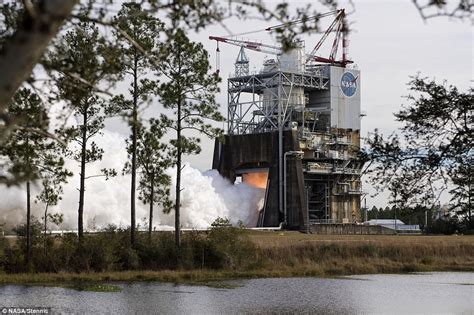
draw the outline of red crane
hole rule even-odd
[[[252,41],[248,41],[238,40],[224,37],[210,36],[209,37],[210,40],[214,40],[217,42],[221,42],[237,46],[246,48],[247,49],[274,55],[279,55],[283,53],[282,47]]]
[[[339,64],[344,67],[348,64],[354,62],[347,59],[347,31],[348,33],[347,25],[345,19],[345,9],[340,9],[342,10],[337,10],[337,14],[335,18],[313,49],[311,53],[307,57],[307,63],[314,60],[319,62],[335,64]],[[331,52],[328,58],[321,57],[316,55],[316,54],[320,48],[331,32],[335,32],[335,37],[332,46]],[[341,40],[342,37],[342,60],[336,60],[339,43]]]
[[[343,9],[332,11],[308,18],[294,21],[266,28],[264,31],[272,31],[276,29],[309,21],[336,14],[335,18],[330,25],[321,38],[310,53],[306,55],[306,64],[314,61],[323,63],[336,64],[340,65],[344,67],[348,64],[354,62],[347,59],[347,41],[346,37],[348,31],[345,19],[345,10]],[[284,53],[283,48],[280,46],[271,45],[259,42],[246,40],[247,41],[234,39],[227,37],[209,36],[209,39],[217,41],[217,47],[216,51],[217,55],[217,71],[219,71],[219,42],[225,43],[245,48],[251,50],[279,56]],[[331,33],[335,33],[335,36],[329,57],[322,57],[317,55],[318,52],[322,45]],[[341,39],[342,37],[342,59],[337,61],[336,57]],[[257,33],[262,31],[254,31],[243,34]],[[235,37],[239,35],[231,35]]]

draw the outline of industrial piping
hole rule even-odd
[[[288,221],[287,220],[287,156],[291,155],[300,158],[302,158],[304,153],[303,151],[288,151],[284,153],[284,165],[283,169],[284,173],[283,178],[284,185],[283,186],[284,196],[283,200],[284,216],[284,226],[286,226]]]

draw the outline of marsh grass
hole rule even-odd
[[[67,269],[54,272],[18,273],[0,273],[0,284],[15,283],[35,284],[54,283],[71,284],[83,283],[94,286],[98,283],[121,281],[159,281],[191,284],[195,285],[220,286],[219,281],[230,279],[274,277],[290,277],[307,276],[328,277],[358,274],[424,272],[431,271],[474,271],[474,236],[433,237],[429,236],[336,236],[308,235],[295,232],[237,232],[237,237],[231,235],[232,230],[220,230],[211,237],[203,232],[186,236],[185,250],[188,263],[180,268],[173,267],[172,234],[157,235],[151,243],[143,243],[144,249],[139,250],[134,257],[139,264],[133,268],[126,267],[125,258],[117,258],[114,250],[105,250],[107,257],[104,270],[87,269],[81,272],[72,272]],[[107,244],[123,244],[108,240]],[[95,244],[95,248],[100,251],[100,244]]]
[[[439,237],[407,236],[318,236],[291,234],[284,240],[273,238],[269,235],[256,233],[252,238],[258,246],[258,254],[265,258],[265,268],[288,269],[302,274],[335,275],[374,273],[391,273],[425,271],[441,271],[445,270],[460,271],[474,271],[474,238],[470,236]]]
[[[115,285],[95,283],[88,283],[80,282],[78,283],[70,283],[62,285],[60,286],[65,288],[72,289],[80,291],[99,292],[121,292],[122,288],[118,286]]]

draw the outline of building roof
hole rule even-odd
[[[398,219],[371,219],[373,220],[365,221],[364,224],[369,225],[395,225],[395,224],[399,225],[403,225],[406,224],[402,221]]]

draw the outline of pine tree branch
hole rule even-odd
[[[35,133],[42,136],[52,139],[64,146],[67,146],[67,144],[64,140],[59,138],[57,135],[50,133],[47,131],[40,129],[27,127],[19,126],[15,126],[15,129],[30,132]]]
[[[84,84],[89,87],[91,87],[94,91],[105,94],[109,96],[113,96],[113,94],[109,92],[98,88],[97,85],[90,82],[81,77],[79,74],[70,72],[60,72],[66,76],[68,76]]]
[[[205,129],[192,126],[185,126],[187,127],[182,127],[181,130],[194,130],[204,134],[211,138],[215,137],[217,135],[207,132]]]

